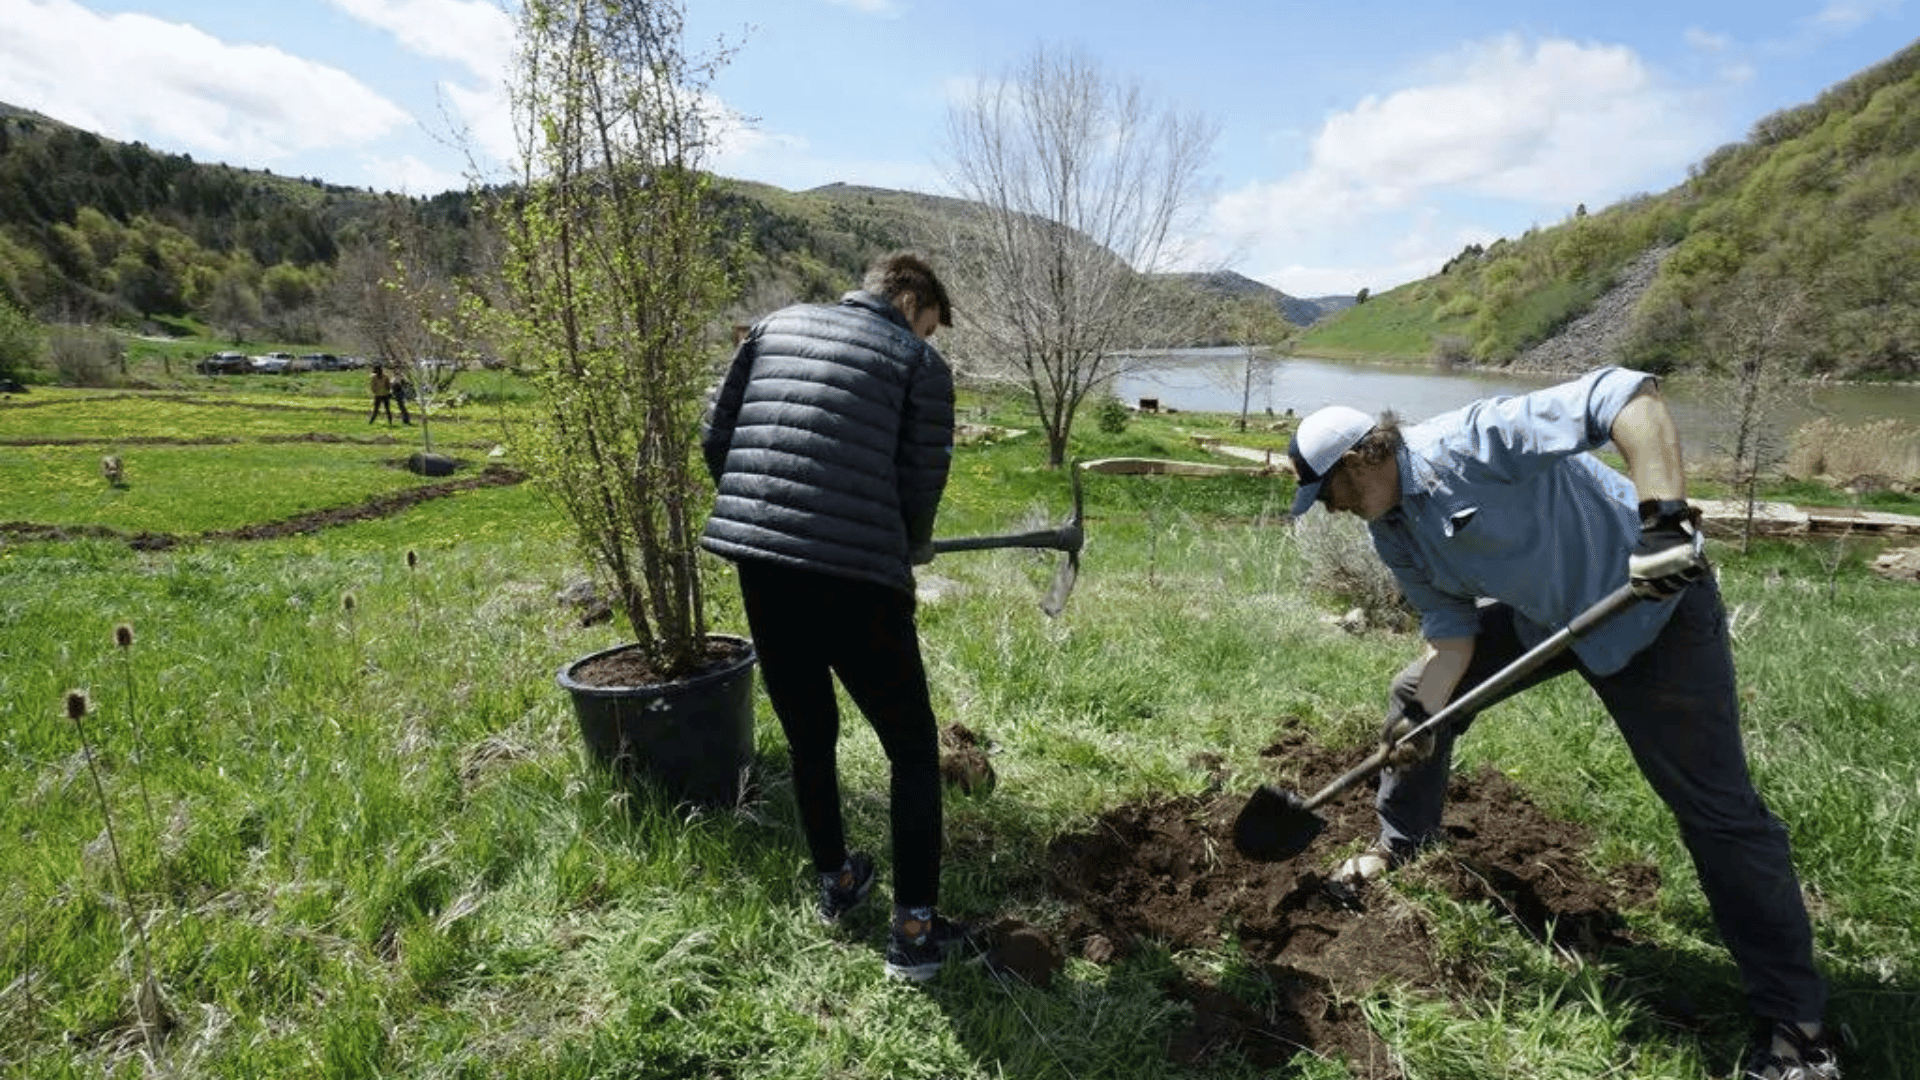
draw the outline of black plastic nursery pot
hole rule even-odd
[[[728,664],[684,681],[646,686],[598,686],[581,683],[575,673],[595,660],[634,647],[628,643],[572,661],[558,672],[558,682],[569,694],[588,754],[626,782],[647,783],[677,802],[719,807],[739,802],[753,754],[753,670],[757,657],[749,641],[725,635],[711,636],[740,643],[740,655]]]

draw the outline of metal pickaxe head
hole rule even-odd
[[[1040,607],[1050,617],[1059,616],[1076,581],[1081,549],[1084,545],[1083,502],[1079,463],[1075,461],[1068,464],[1072,508],[1069,518],[1058,528],[1014,534],[938,539],[932,544],[936,553],[1016,547],[1058,550],[1064,553],[1050,588]]]

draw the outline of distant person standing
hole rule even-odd
[[[384,408],[390,427],[394,422],[392,409],[393,383],[382,365],[376,364],[371,369],[369,380],[369,388],[374,402],[368,424],[374,423]]]
[[[392,394],[393,402],[398,405],[402,423],[411,426],[411,420],[407,402],[412,393],[411,383],[407,380],[404,367],[396,367],[391,378]]]

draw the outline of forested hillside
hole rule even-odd
[[[1576,205],[1562,223],[1459,252],[1438,274],[1353,303],[1343,298],[1303,301],[1230,274],[1169,275],[1164,286],[1210,305],[1212,329],[1193,343],[1282,342],[1292,333],[1272,316],[1311,326],[1287,346],[1306,353],[1511,365],[1582,318],[1607,321],[1608,359],[1656,370],[1727,370],[1759,351],[1783,357],[1801,374],[1904,379],[1920,377],[1920,44],[1824,92],[1815,102],[1761,119],[1744,140],[1721,148],[1694,167],[1683,185],[1595,210]],[[373,252],[403,233],[423,275],[448,280],[474,269],[489,248],[470,192],[408,198],[212,164],[100,137],[0,104],[0,299],[43,320],[202,330],[294,342],[351,339],[353,307]],[[745,251],[734,314],[740,320],[792,299],[827,300],[849,284],[875,251],[907,245],[940,251],[964,240],[965,205],[947,198],[838,184],[800,193],[722,178],[711,196]]]
[[[342,254],[369,244],[402,219],[426,233],[422,246],[445,271],[458,268],[468,248],[469,198],[463,191],[428,199],[409,199],[215,164],[102,138],[26,111],[0,106],[0,299],[47,320],[127,325],[191,318],[226,332],[268,334],[285,341],[317,341],[322,336]]]
[[[1642,294],[1622,315],[1627,321],[1611,359],[1654,370],[1728,371],[1762,353],[1786,358],[1801,374],[1900,379],[1920,378],[1920,44],[1824,92],[1815,102],[1761,119],[1745,140],[1721,148],[1692,169],[1688,181],[1661,195],[1641,195],[1595,213],[1579,206],[1559,225],[1462,251],[1435,276],[1399,287],[1313,327],[1300,346],[1304,351],[1505,365],[1574,322],[1650,253],[1659,266]]]
[[[357,332],[351,312],[395,239],[404,236],[416,279],[448,281],[477,268],[490,248],[473,194],[458,190],[422,200],[212,164],[102,138],[36,114],[0,105],[0,298],[44,320],[168,328],[197,325],[223,337],[265,337],[286,342],[351,341]],[[830,300],[856,280],[876,251],[909,246],[940,252],[964,241],[968,207],[952,198],[842,184],[795,193],[762,184],[719,178],[711,194],[715,212],[730,221],[729,236],[744,241],[733,316],[741,320],[794,300]],[[1222,313],[1205,322],[1254,326],[1259,320],[1225,315],[1241,306],[1301,322],[1320,308],[1261,286],[1254,295],[1170,280],[1169,284]]]

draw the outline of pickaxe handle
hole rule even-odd
[[[1061,527],[1013,534],[935,539],[932,546],[937,553],[1016,547],[1052,549],[1076,554],[1084,547],[1083,502],[1078,463],[1068,463],[1072,504],[1071,516]]]
[[[1084,543],[1083,529],[1076,523],[1054,529],[1013,534],[936,539],[933,543],[934,550],[939,553],[1016,547],[1021,548],[1041,548],[1072,552],[1080,550]]]
[[[1079,462],[1068,462],[1072,508],[1068,521],[1060,528],[1005,535],[936,539],[932,546],[936,553],[1014,547],[1055,549],[1064,553],[1048,593],[1041,603],[1042,610],[1051,618],[1060,615],[1077,578],[1080,553],[1084,545],[1083,502]]]

